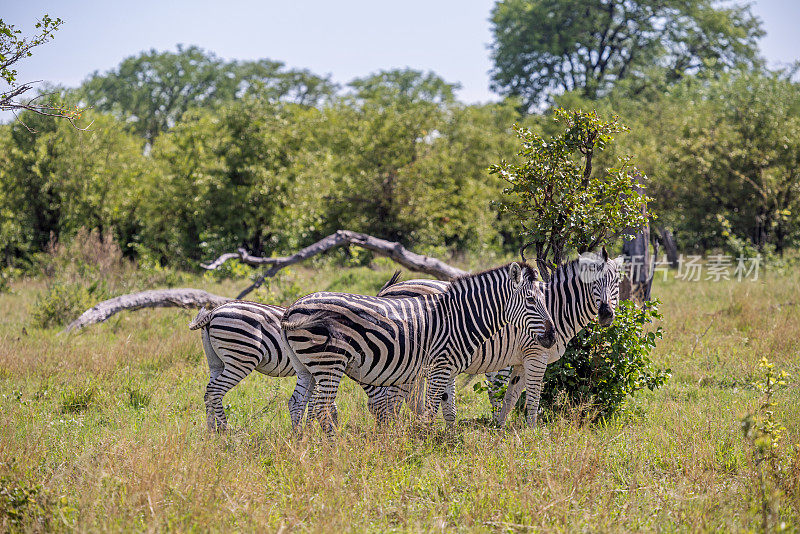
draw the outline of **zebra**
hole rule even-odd
[[[489,385],[488,390],[493,419],[501,426],[521,393],[524,384],[530,393],[526,398],[526,423],[535,427],[544,374],[547,365],[561,358],[570,339],[597,315],[602,325],[609,325],[613,320],[619,296],[619,270],[622,265],[623,256],[610,261],[607,252],[603,247],[599,261],[584,257],[565,264],[556,269],[549,283],[537,282],[545,297],[547,309],[554,322],[557,343],[546,349],[511,323],[477,348],[472,365],[464,371],[471,374],[486,373]],[[414,401],[410,405],[413,411],[419,410],[418,400],[409,397],[409,391],[396,387],[372,389],[365,387],[379,419],[383,421],[396,411],[403,399]],[[400,297],[427,292],[432,294],[447,291],[449,282],[428,280],[410,280],[385,287],[378,295]],[[451,377],[443,396],[443,416],[446,422],[455,421],[455,377]],[[510,395],[501,402],[498,393],[501,387],[510,381]],[[524,370],[525,383],[520,380]]]
[[[209,368],[210,379],[207,385],[204,397],[208,429],[222,431],[227,428],[227,421],[222,402],[223,396],[255,370],[271,377],[288,377],[296,374],[288,355],[289,351],[281,334],[280,322],[286,308],[275,305],[268,305],[255,302],[237,300],[225,303],[209,311],[204,306],[189,324],[190,330],[201,329],[201,337]],[[288,403],[290,417],[293,429],[298,429],[313,386],[308,375],[300,376]],[[396,271],[390,280],[385,283],[381,290],[396,283],[401,271]],[[368,405],[376,416],[374,402]]]
[[[428,370],[428,381],[424,411],[420,419],[429,424],[438,410],[442,391],[451,376],[469,368],[476,348],[508,324],[514,324],[547,348],[554,343],[554,328],[544,305],[543,295],[536,284],[538,274],[530,265],[513,263],[479,273],[456,278],[444,293],[396,298],[376,297],[323,292],[304,296],[287,309],[282,321],[283,335],[291,349],[290,357],[297,373],[314,376],[314,416],[330,436],[336,424],[333,404],[341,377],[346,374],[360,383],[378,386],[410,386],[425,366]]]
[[[526,399],[526,419],[529,424],[535,424],[538,413],[539,401],[544,374],[547,365],[561,359],[570,340],[596,317],[600,326],[608,326],[613,322],[619,299],[620,270],[624,263],[624,255],[611,260],[604,246],[599,259],[582,257],[559,266],[553,273],[550,282],[540,284],[548,310],[554,322],[556,336],[555,343],[549,348],[527,343],[524,348],[525,356],[535,362],[537,380],[532,383],[527,379],[527,368],[525,383],[520,379],[521,371],[518,367],[487,374],[490,400],[496,409],[498,393],[502,385],[508,385],[499,410],[493,409],[493,419],[502,426],[519,398],[524,387],[528,392]],[[528,397],[535,397],[534,402]]]
[[[280,331],[280,321],[285,311],[284,307],[245,301],[230,301],[209,311],[203,307],[188,327],[192,330],[201,329],[202,342],[208,363],[210,378],[204,396],[208,426],[210,430],[226,430],[227,421],[222,402],[223,396],[254,370],[273,377],[286,377],[296,375],[288,355],[288,351]],[[304,395],[310,388],[306,385],[298,385],[290,398],[289,403],[290,416],[295,427],[296,411],[305,405]]]

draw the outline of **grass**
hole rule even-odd
[[[224,398],[232,431],[222,435],[207,434],[202,396],[208,375],[199,336],[185,327],[195,312],[179,310],[145,310],[116,316],[107,323],[70,336],[32,326],[31,307],[46,286],[41,280],[16,281],[0,298],[0,531],[119,531],[142,530],[255,531],[289,529],[305,531],[420,531],[441,530],[516,531],[739,531],[760,529],[760,509],[750,451],[742,433],[741,419],[758,405],[759,393],[750,383],[759,375],[758,361],[764,355],[798,379],[800,371],[800,276],[792,272],[786,276],[768,275],[757,282],[704,282],[658,281],[652,292],[663,301],[665,337],[656,350],[655,359],[673,370],[673,377],[662,390],[640,394],[623,416],[604,425],[587,426],[569,417],[556,418],[545,427],[529,430],[517,419],[509,429],[490,429],[477,419],[488,414],[488,401],[468,388],[458,390],[459,426],[447,432],[441,422],[431,434],[423,435],[405,418],[394,427],[378,431],[367,412],[364,394],[352,381],[344,381],[338,400],[342,428],[331,444],[314,428],[299,439],[291,438],[285,404],[295,380],[251,376]],[[378,269],[295,269],[288,277],[305,290],[329,289],[375,292],[394,269],[383,262]],[[786,425],[786,445],[800,443],[800,394],[795,381],[776,394],[775,418]],[[222,294],[233,294],[247,282],[199,278],[191,285]],[[799,511],[781,497],[777,518],[794,529],[800,527]]]

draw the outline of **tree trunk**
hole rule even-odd
[[[661,243],[664,247],[667,258],[667,260],[672,268],[677,268],[678,264],[678,251],[672,231],[665,227],[659,227],[658,231]]]
[[[627,272],[630,283],[629,297],[637,302],[642,303],[649,301],[652,282],[652,260],[649,249],[650,237],[649,223],[647,221],[643,227],[636,232],[633,238],[623,243],[623,253],[628,261]],[[646,207],[642,207],[642,211],[646,216]],[[637,186],[638,192],[643,192],[642,188]],[[626,233],[631,234],[633,229],[629,229]]]
[[[70,332],[74,330],[79,330],[89,325],[104,321],[118,312],[125,310],[135,310],[144,308],[167,307],[195,308],[203,306],[215,307],[231,300],[227,297],[218,296],[201,290],[189,288],[173,289],[150,290],[116,297],[102,302],[86,311],[77,319],[73,321],[65,328],[63,332]]]

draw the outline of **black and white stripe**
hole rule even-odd
[[[469,368],[478,347],[508,324],[513,324],[549,347],[553,341],[553,328],[540,291],[536,284],[536,273],[529,265],[513,264],[456,279],[445,292],[400,298],[373,297],[338,293],[317,293],[301,298],[286,311],[282,324],[294,367],[299,375],[310,374],[315,381],[314,414],[327,432],[331,432],[335,423],[333,405],[340,380],[345,373],[361,384],[410,387],[425,366],[428,375],[424,419],[430,420],[438,409],[442,392],[452,376]]]
[[[523,387],[527,387],[526,405],[527,423],[535,425],[546,366],[562,356],[568,343],[575,334],[599,314],[608,323],[612,322],[619,295],[619,269],[622,257],[610,261],[604,249],[601,259],[593,263],[591,259],[582,258],[564,265],[555,271],[550,283],[537,282],[544,295],[547,309],[554,322],[556,342],[551,348],[545,348],[513,325],[509,324],[477,348],[471,365],[463,371],[472,374],[486,373],[489,384],[489,398],[494,419],[502,424],[519,397]],[[412,410],[417,410],[419,405],[410,393],[402,388],[365,388],[380,420],[390,417],[398,409],[403,398],[409,399]],[[387,287],[378,295],[398,297],[446,291],[450,283],[430,280],[410,280]],[[454,380],[450,380],[443,398],[443,416],[447,422],[455,419],[454,389]],[[506,398],[502,402],[498,397],[499,388],[510,382]]]
[[[522,351],[523,367],[515,366],[511,373],[507,368],[499,373],[487,373],[490,400],[493,404],[493,415],[496,421],[502,425],[519,398],[523,389],[527,389],[526,402],[526,421],[534,426],[537,418],[542,385],[546,366],[562,357],[569,341],[596,317],[604,327],[612,323],[619,298],[619,271],[623,263],[623,256],[610,260],[604,247],[599,260],[581,258],[560,266],[553,274],[549,283],[540,283],[548,310],[554,322],[556,337],[555,343],[549,349],[523,340],[519,345]],[[507,383],[507,388],[499,410],[496,409],[497,392]],[[521,379],[524,370],[525,381]]]
[[[209,367],[210,378],[204,397],[209,428],[213,430],[225,430],[227,423],[222,402],[223,396],[254,370],[273,377],[284,377],[295,375],[279,325],[286,308],[245,301],[231,301],[208,311],[202,308],[190,325],[190,329],[201,329],[202,340]],[[293,407],[303,405],[296,389],[289,402],[290,414]]]

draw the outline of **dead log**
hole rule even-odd
[[[83,313],[80,317],[73,321],[65,328],[64,333],[82,329],[86,326],[104,321],[118,312],[126,310],[135,310],[145,308],[165,307],[198,308],[204,306],[215,307],[233,299],[212,294],[201,290],[189,288],[181,288],[179,289],[169,289],[151,290],[120,296],[101,302]]]
[[[225,253],[209,264],[200,264],[205,268],[211,270],[218,268],[227,260],[237,258],[244,263],[254,266],[270,265],[271,267],[257,278],[252,285],[244,289],[236,298],[241,299],[261,285],[265,279],[276,275],[281,269],[337,247],[345,245],[356,245],[391,259],[410,270],[429,274],[441,280],[448,280],[461,275],[467,274],[467,272],[449,265],[437,259],[412,252],[397,242],[391,242],[365,234],[344,230],[338,231],[305,248],[290,256],[276,257],[260,257],[251,255],[241,248],[235,253]]]
[[[448,280],[454,277],[467,274],[467,272],[451,266],[437,259],[412,252],[396,242],[391,242],[365,234],[344,230],[340,230],[290,256],[267,258],[250,255],[246,250],[240,248],[236,253],[223,254],[211,263],[200,265],[206,269],[214,270],[230,259],[238,259],[247,264],[257,266],[270,265],[271,267],[257,278],[254,283],[240,292],[236,299],[241,299],[262,284],[265,279],[273,276],[283,268],[307,259],[318,254],[342,245],[356,245],[392,259],[409,270],[421,272],[432,275],[441,280]],[[152,290],[120,296],[102,302],[85,312],[77,319],[69,324],[64,331],[69,332],[81,329],[86,326],[104,321],[120,311],[157,307],[169,307],[198,308],[202,306],[216,306],[233,299],[208,293],[201,290],[189,288]]]

